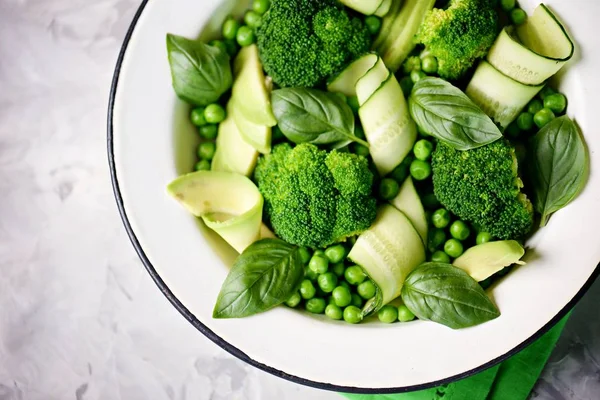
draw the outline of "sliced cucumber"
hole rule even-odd
[[[233,172],[243,175],[250,176],[255,168],[258,156],[256,149],[244,140],[233,118],[231,107],[228,107],[228,117],[219,125],[219,134],[217,138],[217,147],[215,155],[213,159],[211,170],[216,171]]]
[[[232,88],[232,100],[237,106],[239,112],[251,122],[258,125],[263,125],[271,127],[277,123],[272,111],[269,92],[266,85],[266,80],[258,53],[258,49],[256,45],[253,45],[242,48],[234,64],[234,71],[239,71]]]
[[[504,268],[513,264],[518,263],[525,253],[525,251],[519,243],[513,240],[507,241],[500,241],[484,243],[470,248],[462,255],[453,262],[453,265],[462,269],[477,281],[482,281],[490,277]]]
[[[168,185],[167,191],[191,213],[197,217],[201,217],[207,226],[215,231],[237,251],[241,253],[248,246],[260,238],[262,220],[263,198],[255,184],[246,177],[235,173],[207,171],[198,171],[178,178]]]
[[[258,125],[248,120],[239,110],[235,102],[232,102],[231,107],[229,107],[237,127],[241,134],[243,139],[255,149],[263,154],[268,154],[271,150],[272,128],[265,125]]]
[[[537,95],[544,85],[534,86],[528,86],[514,80],[503,74],[486,61],[482,61],[479,65],[472,79],[467,88],[466,93],[481,109],[497,123],[505,128],[516,119],[525,106]]]
[[[374,43],[373,47],[382,57],[385,63],[392,72],[397,71],[416,45],[414,37],[428,12],[432,10],[436,0],[405,0],[396,13],[389,12],[384,19],[394,19],[390,28],[382,29]],[[391,10],[395,10],[392,4]]]
[[[544,5],[540,5],[526,22],[518,27],[508,27],[503,30],[488,55],[488,61],[498,70],[509,77],[521,83],[528,85],[540,85],[558,72],[572,57],[574,53],[574,44],[562,24],[550,10]]]
[[[379,289],[374,301],[367,304],[363,311],[365,315],[376,311],[381,307],[399,296],[406,276],[418,266],[424,262],[426,258],[424,246],[419,235],[405,215],[390,205],[384,205],[379,209],[376,221],[367,231],[360,235],[348,256],[354,262],[362,267],[370,278],[375,282]]]
[[[392,0],[383,0],[381,4],[377,9],[374,14],[379,17],[383,17],[388,14],[392,4]]]
[[[379,59],[378,55],[374,53],[370,53],[360,58],[353,62],[328,84],[328,91],[341,93],[348,97],[356,96],[356,85],[360,78],[361,78],[376,64]]]
[[[382,4],[386,2],[386,0],[340,0],[341,3],[350,8],[362,14],[367,15],[371,15],[375,14],[378,9],[382,6]]]
[[[394,74],[390,73],[387,80],[383,82],[380,86],[359,109],[359,116],[368,141],[370,146],[370,153],[379,173],[383,176],[389,173],[402,162],[412,149],[417,137],[417,131],[416,126],[409,113],[406,101],[402,90]],[[359,100],[361,95],[359,90]]]
[[[374,66],[367,71],[356,83],[356,93],[358,100],[360,106],[364,105],[367,101],[381,86],[390,76],[390,72],[381,58],[378,57],[377,61]]]
[[[394,207],[405,214],[419,234],[424,244],[427,243],[428,233],[428,222],[423,205],[414,185],[412,178],[408,177],[401,186],[399,193],[391,202]]]

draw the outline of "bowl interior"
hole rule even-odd
[[[165,42],[167,31],[189,37],[215,38],[226,15],[242,13],[247,4],[245,0],[173,0],[146,2],[126,46],[113,91],[110,152],[117,196],[125,222],[134,243],[148,269],[180,311],[214,341],[236,355],[257,366],[299,382],[331,389],[383,392],[415,389],[469,373],[481,368],[521,347],[566,312],[597,274],[596,266],[600,258],[600,248],[594,222],[600,220],[600,176],[595,172],[600,163],[596,150],[600,147],[599,129],[593,125],[593,113],[599,105],[595,97],[600,87],[594,68],[600,59],[594,17],[600,13],[600,4],[581,1],[586,7],[574,7],[571,0],[556,0],[547,2],[564,20],[578,43],[579,53],[574,63],[560,77],[560,88],[569,98],[569,109],[583,130],[591,156],[591,173],[587,187],[575,202],[552,218],[548,227],[538,232],[527,245],[534,249],[529,252],[528,264],[517,269],[489,290],[502,313],[502,317],[478,327],[457,331],[427,322],[387,325],[372,323],[351,326],[283,308],[242,320],[215,320],[211,318],[214,302],[236,253],[221,239],[188,214],[165,194],[165,185],[180,174],[191,171],[194,164],[197,135],[187,118],[189,107],[177,99],[171,87]],[[538,1],[520,1],[527,11],[531,11]]]

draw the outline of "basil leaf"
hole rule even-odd
[[[532,139],[529,146],[528,169],[529,176],[533,191],[534,207],[537,212],[541,214],[541,226],[545,226],[551,214],[568,205],[578,194],[582,189],[586,180],[588,169],[588,155],[583,140],[575,123],[569,117],[564,116],[555,119],[542,128]]]
[[[233,77],[228,54],[218,47],[213,47],[198,41],[193,41],[177,35],[167,34],[167,50],[171,71],[173,88],[178,96],[183,100],[194,105],[205,106],[215,102],[232,86]]]
[[[458,150],[464,151],[480,147],[493,142],[501,138],[502,134],[499,129],[489,117],[459,89],[446,81],[439,78],[425,78],[416,83],[409,98],[409,108],[412,117],[422,131],[441,140]]]
[[[287,88],[272,91],[272,108],[280,129],[289,140],[295,143],[331,144],[338,148],[354,141],[368,146],[368,144],[354,135],[355,119],[351,108],[339,95],[314,89],[304,88]]]
[[[220,291],[213,313],[213,318],[239,318],[249,316],[266,311],[288,300],[298,288],[304,277],[304,269],[300,255],[299,248],[278,239],[263,239],[249,246],[236,260]]]
[[[401,294],[402,299],[407,307],[420,319],[433,321],[447,326],[453,329],[459,329],[474,326],[497,318],[500,314],[497,308],[488,297],[480,285],[463,270],[448,264],[431,262],[423,264],[412,272],[405,280]]]

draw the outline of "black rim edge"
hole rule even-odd
[[[112,82],[108,106],[107,139],[108,160],[113,189],[118,209],[126,231],[135,250],[152,279],[164,295],[188,322],[221,348],[243,361],[253,366],[280,378],[296,383],[320,389],[345,393],[366,394],[390,394],[417,391],[448,384],[474,375],[494,366],[518,353],[545,334],[567,314],[580,300],[593,284],[600,274],[600,263],[596,268],[588,280],[571,301],[550,321],[529,338],[507,353],[472,370],[441,380],[413,386],[390,388],[367,388],[343,386],[309,380],[286,373],[254,360],[239,349],[229,343],[216,334],[194,316],[178,299],[171,291],[156,271],[143,250],[130,223],[124,206],[117,175],[113,150],[113,114],[116,93],[123,61],[130,41],[136,26],[149,0],[143,0],[135,15],[126,35],[119,54]]]

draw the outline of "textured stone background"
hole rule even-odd
[[[338,395],[306,388],[273,377],[237,361],[194,330],[167,302],[144,271],[128,241],[114,205],[107,167],[105,147],[105,121],[111,75],[122,40],[140,0],[0,0],[0,399],[53,400],[274,399],[280,400],[339,399]],[[533,397],[537,399],[600,400],[600,281],[578,307]]]

